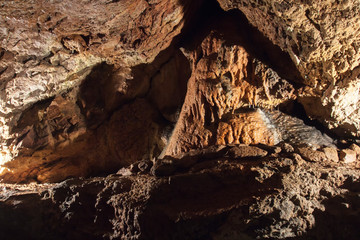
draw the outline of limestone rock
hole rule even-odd
[[[248,144],[256,144],[260,143],[270,145],[276,144],[279,140],[276,134],[276,130],[271,129],[266,123],[266,119],[262,116],[261,111],[251,111],[240,112],[230,118],[226,121],[222,121],[219,123],[216,135],[216,144],[222,145],[231,144],[237,144],[241,143]]]
[[[303,120],[284,113],[280,111],[263,111],[270,124],[275,129],[277,129],[279,137],[282,140],[291,143],[295,145],[304,144],[314,147],[319,146],[328,146],[335,147],[333,139],[315,128],[316,127],[306,125]]]
[[[295,151],[293,146],[290,144],[285,142],[281,142],[279,145],[280,147],[281,145],[281,147],[284,152],[291,153]]]
[[[13,182],[30,181],[58,181],[71,176],[88,176],[111,171],[141,160],[147,161],[158,156],[175,155],[209,146],[243,143],[273,145],[283,140],[309,144],[332,145],[332,141],[299,120],[271,110],[276,107],[287,104],[310,90],[302,85],[303,81],[294,65],[288,62],[289,57],[255,29],[246,24],[246,19],[238,12],[229,13],[222,11],[215,1],[154,1],[131,0],[126,2],[112,1],[92,1],[79,11],[74,11],[73,7],[79,7],[83,3],[57,2],[51,4],[47,2],[32,8],[30,3],[8,2],[3,4],[4,12],[9,12],[8,18],[4,18],[1,52],[2,90],[2,112],[1,151],[3,162],[8,162],[0,170],[4,180]]]
[[[329,161],[338,162],[339,160],[338,152],[337,149],[329,147],[326,147],[322,149],[326,156]]]
[[[356,152],[350,149],[344,149],[340,151],[339,156],[340,160],[345,163],[352,163],[356,161]]]
[[[267,155],[267,151],[263,150],[262,149],[255,146],[238,145],[240,146],[236,146],[229,149],[227,154],[232,158],[236,159],[247,158],[257,158],[264,157]]]
[[[279,146],[278,145],[274,146],[266,145],[262,144],[258,144],[257,146],[262,149],[263,149],[269,153],[272,154],[277,154],[281,152],[282,150],[283,149]]]
[[[256,161],[240,161],[233,159],[214,158],[205,160],[203,165],[179,172],[175,172],[165,177],[156,177],[148,174],[120,176],[116,175],[86,179],[76,178],[54,184],[0,184],[0,211],[0,229],[3,238],[16,240],[21,239],[102,239],[167,239],[171,238],[184,239],[226,239],[230,236],[234,239],[262,239],[266,238],[279,239],[289,238],[308,239],[315,239],[319,236],[332,237],[339,239],[356,239],[359,234],[359,213],[356,209],[360,202],[359,171],[346,165],[342,167],[335,163],[305,162],[300,165],[292,165],[295,157],[285,153],[277,158],[266,157]],[[213,150],[207,149],[208,155]]]
[[[192,64],[192,74],[189,80],[187,94],[177,123],[169,143],[163,155],[175,155],[181,152],[216,144],[236,144],[240,143],[253,144],[261,143],[266,144],[275,144],[279,141],[275,130],[268,126],[261,112],[245,109],[251,106],[262,106],[266,108],[270,108],[294,97],[294,87],[286,80],[281,78],[267,65],[250,55],[243,46],[236,44],[227,46],[228,35],[219,30],[209,34],[196,49],[191,51],[184,49],[185,54]]]
[[[318,130],[321,126],[307,117],[318,119],[332,131],[330,135],[359,137],[360,122],[359,113],[359,60],[360,4],[354,0],[343,1],[323,0],[317,1],[191,0],[54,0],[12,1],[0,0],[0,232],[3,239],[246,239],[357,239],[359,235],[360,176],[358,162],[354,163],[359,150],[357,144],[341,151],[339,164],[335,140]],[[346,140],[339,143],[348,146]]]
[[[360,159],[360,148],[357,144],[353,144],[348,148],[356,152],[357,158],[359,161]]]
[[[311,149],[313,148],[307,147],[298,147],[297,150],[298,152],[305,160],[310,161],[315,161],[320,162],[328,160],[325,154],[326,153],[319,151]]]
[[[53,180],[75,175],[84,176],[95,170],[87,167],[87,162],[92,162],[98,157],[100,162],[105,158],[114,163],[114,157],[108,154],[107,148],[101,150],[102,140],[99,145],[94,144],[96,138],[102,139],[98,129],[102,131],[107,127],[99,127],[110,118],[113,112],[125,102],[136,97],[146,95],[150,87],[150,79],[170,57],[173,49],[170,45],[183,28],[186,15],[189,20],[201,4],[201,0],[193,4],[186,1],[155,1],[149,2],[141,0],[121,1],[46,1],[40,0],[35,2],[1,1],[0,40],[0,143],[1,165],[15,159],[15,162],[1,168],[11,181],[29,181],[29,179]],[[61,159],[68,163],[53,168],[61,172],[59,178],[46,176],[42,173],[42,169],[48,169],[52,162],[57,162]],[[164,69],[169,69],[173,66],[183,66],[176,56]],[[10,177],[10,173],[18,165],[23,169],[13,173],[18,177]],[[184,94],[179,92],[175,105],[181,101]],[[169,106],[158,106],[168,114],[175,110],[163,109]],[[66,104],[55,104],[61,98],[65,99]],[[79,155],[94,155],[90,159],[86,156],[79,160]],[[66,170],[66,164],[72,165],[72,170]],[[166,49],[170,50],[166,53],[158,55]],[[154,86],[154,93],[160,87]],[[155,79],[165,78],[164,74]],[[110,163],[100,163],[103,167]],[[72,99],[69,101],[69,91]],[[26,122],[29,117],[34,118]]]

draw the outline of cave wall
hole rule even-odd
[[[360,19],[359,14],[360,6],[358,1],[303,1],[297,2],[280,0],[276,1],[218,0],[221,6],[225,11],[238,10],[244,13],[249,22],[258,29],[275,44],[288,53],[292,60],[303,77],[303,81],[309,88],[303,93],[299,99],[304,106],[309,116],[322,121],[327,127],[340,134],[346,134],[350,136],[359,137],[359,91],[360,87],[359,72],[360,57],[359,45]]]
[[[0,230],[2,238],[11,239],[210,239],[218,240],[247,239],[359,239],[360,188],[359,47],[359,1],[216,0],[195,1],[187,0],[54,0],[14,1],[0,0]]]
[[[105,1],[85,1],[76,3],[60,1],[39,1],[35,4],[18,1],[2,2],[1,44],[1,151],[2,157],[1,176],[4,181],[15,182],[42,181],[59,181],[69,177],[105,174],[140,160],[154,161],[158,156],[175,155],[194,149],[215,145],[240,144],[275,144],[286,139],[299,140],[331,146],[333,141],[316,134],[297,138],[301,131],[308,132],[300,122],[271,113],[275,108],[289,109],[294,101],[303,105],[308,116],[321,122],[336,136],[355,137],[359,136],[357,60],[357,27],[350,29],[351,25],[357,26],[357,15],[351,16],[359,7],[354,3],[305,3],[226,1]],[[295,134],[289,133],[294,126],[300,126]],[[281,125],[281,118],[292,124]]]
[[[335,163],[331,157],[326,160],[312,161],[305,160],[288,144],[281,147],[270,147],[264,145],[209,148],[202,150],[194,150],[171,162],[165,159],[155,169],[156,176],[143,169],[126,168],[116,174],[86,179],[76,178],[53,184],[0,184],[0,228],[3,238],[8,239],[146,239],[210,239],[219,240],[242,239],[358,239],[359,234],[360,172],[349,164]]]
[[[79,2],[49,1],[26,2],[18,1],[1,1],[1,35],[1,158],[2,164],[8,162],[7,166],[1,168],[5,179],[12,181],[56,181],[72,175],[79,176],[106,170],[110,165],[119,167],[147,154],[149,148],[154,148],[155,137],[148,137],[164,130],[163,115],[171,117],[183,100],[185,90],[176,92],[177,98],[168,103],[163,103],[155,96],[161,87],[159,82],[168,77],[166,71],[179,71],[180,66],[184,70],[182,75],[176,80],[167,81],[183,88],[187,72],[180,54],[175,52],[171,44],[182,29],[187,15],[189,20],[201,3],[192,3],[188,1],[83,1]],[[127,121],[134,121],[133,130],[142,125],[144,131],[138,130],[139,137],[124,126],[124,132],[111,131],[111,127],[119,128],[116,122],[123,121],[124,117],[111,117],[115,111],[119,115],[129,115]],[[129,153],[122,154],[107,148],[135,136],[142,142],[124,143],[120,151]],[[131,110],[132,106],[141,106],[147,112],[138,116]],[[136,101],[131,107],[121,109],[122,105],[139,97],[149,99]],[[42,174],[50,169],[58,169],[57,177]],[[98,166],[98,170],[88,168],[93,163]],[[138,153],[127,160],[130,151]],[[73,170],[62,170],[67,165],[71,165]],[[150,146],[142,148],[145,141]],[[107,137],[105,132],[115,133]],[[62,163],[57,167],[53,162]],[[156,87],[151,86],[152,81]]]

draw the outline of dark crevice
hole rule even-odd
[[[3,66],[5,67],[0,67],[0,77],[8,68],[8,66]]]
[[[104,38],[106,35],[102,33],[98,33],[97,36],[99,38]]]
[[[284,113],[302,120],[304,124],[309,126],[314,127],[322,133],[325,134],[335,140],[336,145],[341,145],[340,138],[341,140],[341,136],[337,135],[335,132],[330,130],[326,127],[319,121],[315,119],[311,119],[309,118],[303,105],[296,100],[292,100],[294,101],[289,101],[284,103],[279,106],[279,110]]]
[[[90,39],[90,35],[80,35],[80,36],[85,42],[87,47],[88,46],[89,46]]]
[[[25,64],[31,60],[35,60],[37,59],[35,55],[26,55],[28,56],[23,56],[19,57],[19,61],[20,60],[22,64]]]
[[[308,8],[305,13],[305,15],[307,18],[315,28],[319,31],[320,31],[320,25],[314,22],[310,17],[310,12]]]
[[[5,53],[5,49],[4,49],[0,47],[0,60],[1,60]]]

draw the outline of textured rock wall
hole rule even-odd
[[[305,92],[300,100],[304,105],[308,114],[313,117],[322,121],[325,125],[341,134],[346,134],[359,137],[360,121],[358,108],[359,104],[359,90],[360,83],[358,70],[360,55],[359,47],[360,39],[360,19],[359,15],[360,5],[359,1],[333,1],[329,0],[296,2],[279,0],[279,1],[218,0],[224,10],[238,9],[245,14],[250,23],[257,28],[275,44],[288,53],[303,77],[303,82],[311,88],[311,92]]]
[[[169,143],[164,153],[170,155],[214,144],[222,144],[243,143],[250,144],[254,143],[273,144],[279,141],[272,131],[268,129],[262,115],[258,112],[246,109],[252,106],[271,108],[294,97],[295,89],[289,82],[281,78],[270,68],[249,54],[244,48],[238,45],[227,45],[225,37],[218,33],[210,33],[203,41],[199,47],[191,53],[186,53],[192,64],[193,73],[188,83],[188,92],[180,116]]]
[[[271,110],[279,107],[288,109],[294,99],[303,104],[309,115],[323,121],[329,127],[341,126],[341,132],[356,136],[358,127],[357,104],[359,92],[356,84],[357,70],[346,70],[341,76],[335,72],[330,78],[340,78],[330,84],[329,78],[320,77],[326,73],[317,62],[336,62],[332,57],[325,61],[316,56],[334,56],[334,52],[318,53],[325,43],[318,39],[318,44],[311,45],[298,34],[296,55],[292,38],[274,34],[275,23],[279,32],[287,24],[293,24],[293,30],[309,33],[314,25],[307,6],[286,4],[280,15],[290,17],[286,20],[278,21],[279,16],[266,12],[278,8],[278,4],[268,7],[266,2],[247,4],[243,2],[221,2],[161,1],[55,2],[39,1],[37,5],[15,1],[2,3],[3,10],[1,44],[2,112],[1,116],[2,179],[13,182],[28,181],[59,181],[71,176],[85,176],[108,173],[142,159],[147,160],[159,156],[172,155],[205,146],[243,143],[250,144],[260,143],[273,145],[285,139],[321,145],[332,145],[332,139],[326,139],[311,128],[305,128],[301,121],[272,114]],[[296,12],[298,16],[304,9],[306,16],[292,21],[290,11]],[[333,97],[338,99],[335,105],[325,95],[331,91]],[[234,8],[239,8],[258,30],[250,26],[242,13]],[[334,34],[331,50],[337,48]],[[301,126],[294,133],[290,130],[292,126]],[[254,111],[249,108],[257,107],[266,111]],[[345,80],[341,78],[346,72],[350,77]],[[304,58],[300,63],[296,60],[300,55]],[[345,44],[353,44],[355,37]],[[338,30],[348,34],[347,29]],[[80,9],[80,3],[87,6]],[[307,72],[309,68],[313,69],[311,74]]]
[[[4,239],[302,239],[359,239],[360,148],[354,139],[334,139],[324,134],[359,137],[359,3],[354,1],[296,1],[212,0],[204,1],[170,0],[105,0],[57,1],[52,0],[0,1],[0,233]],[[322,125],[310,120],[308,116],[321,121]]]
[[[1,109],[0,123],[1,163],[16,160],[1,168],[5,179],[11,181],[35,180],[42,181],[55,181],[71,175],[87,175],[91,172],[106,171],[110,165],[120,166],[146,154],[156,140],[149,137],[162,131],[161,120],[155,120],[165,114],[169,119],[184,97],[184,91],[176,91],[177,98],[168,103],[163,103],[155,96],[142,102],[146,105],[136,103],[129,108],[139,105],[147,111],[143,114],[139,108],[140,116],[128,109],[119,109],[124,103],[138,97],[157,94],[161,86],[159,82],[168,77],[166,71],[178,71],[183,68],[183,74],[168,83],[174,87],[183,87],[187,72],[180,54],[172,53],[171,41],[182,31],[186,16],[188,20],[202,2],[193,3],[185,1],[84,1],[77,2],[67,1],[38,1],[34,2],[12,1],[1,1],[0,39],[1,45],[0,57]],[[105,132],[113,133],[118,121],[125,120],[111,115],[118,110],[117,116],[124,114],[129,115],[126,120],[134,123],[133,127],[123,127],[125,132],[117,131],[105,138]],[[108,148],[135,136],[138,137],[123,145],[120,151]],[[143,126],[143,130],[137,130],[139,134],[129,133],[138,126]],[[155,107],[145,107],[154,101]],[[44,173],[50,169],[57,174]],[[154,75],[154,86],[149,85]],[[129,158],[131,151],[138,153]],[[168,49],[166,53],[159,54],[163,49]],[[150,146],[142,148],[145,142]],[[54,163],[61,161],[60,167]],[[139,147],[146,150],[138,152]],[[65,171],[67,165],[73,166]],[[96,165],[100,168],[96,169],[91,167]],[[167,93],[173,94],[174,90]]]

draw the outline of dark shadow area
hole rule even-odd
[[[291,100],[286,102],[279,105],[279,110],[282,112],[294,117],[301,119],[306,125],[314,127],[322,133],[326,134],[327,135],[333,139],[336,140],[340,139],[340,136],[335,133],[335,132],[330,130],[326,127],[318,120],[314,119],[310,119],[307,114],[303,105],[296,100]]]
[[[191,75],[191,72],[189,60],[185,57],[181,51],[177,49],[169,59],[161,65],[157,71],[153,75],[150,80],[150,85],[146,97],[151,103],[154,106],[158,109],[162,116],[164,118],[168,121],[175,124],[176,122],[182,106],[184,102],[187,91],[187,82]]]
[[[106,91],[114,73],[114,67],[105,63],[101,63],[93,68],[91,72],[82,83],[80,86],[77,103],[79,106],[83,115],[85,116],[87,127],[91,129],[96,127],[104,121],[109,113],[106,109],[106,104],[107,98],[111,97]]]
[[[152,63],[138,65],[131,68],[122,68],[102,63],[93,68],[92,72],[89,74],[80,86],[77,103],[86,119],[88,128],[95,129],[99,127],[102,123],[110,118],[112,114],[118,110],[123,106],[132,102],[138,98],[144,98],[157,109],[164,119],[169,119],[169,115],[175,114],[181,107],[184,101],[187,89],[187,82],[190,77],[191,72],[189,62],[179,49],[176,49],[174,43],[170,47],[162,51],[155,59]]]
[[[102,169],[95,167],[95,161],[90,175],[95,176],[113,173],[123,166],[127,166],[134,162],[142,160],[150,160],[159,155],[167,144],[185,98],[187,87],[187,82],[191,75],[190,63],[183,53],[173,45],[164,50],[149,64],[140,64],[130,68],[110,65],[103,63],[96,66],[83,82],[79,89],[77,102],[85,119],[87,128],[96,135],[98,151],[110,154],[104,159],[98,159],[100,165],[104,165],[103,161],[109,161]]]
[[[325,211],[323,211],[316,209],[313,214],[315,218],[315,225],[312,229],[308,231],[306,235],[292,239],[307,240],[307,239],[326,240],[356,240],[360,239],[360,181],[350,178],[349,177],[341,187],[350,190],[344,194],[330,197],[322,202],[325,207]]]
[[[16,126],[11,130],[11,134],[18,133],[24,129],[28,126],[35,125],[38,121],[38,112],[41,111],[45,111],[51,103],[52,102],[54,98],[53,97],[45,100],[39,101],[29,107],[28,109],[24,110],[19,119],[17,122]]]

